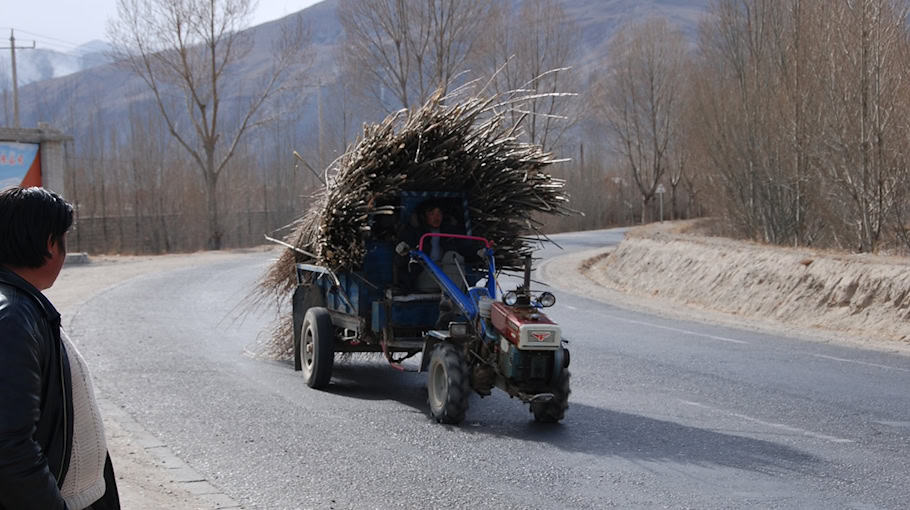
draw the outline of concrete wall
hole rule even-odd
[[[24,143],[40,143],[40,155],[43,186],[59,194],[64,197],[64,176],[67,170],[66,165],[66,143],[71,142],[73,137],[68,136],[44,123],[39,123],[38,128],[0,128],[0,141]]]

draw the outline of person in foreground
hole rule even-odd
[[[107,450],[103,426],[85,360],[62,330],[60,314],[41,291],[51,287],[59,275],[66,255],[66,234],[73,222],[73,208],[58,195],[42,188],[13,188],[0,190],[0,510],[119,509],[120,505],[113,469]]]

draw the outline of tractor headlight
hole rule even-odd
[[[556,296],[549,292],[544,292],[539,296],[538,301],[542,307],[550,307],[554,305],[556,301]]]
[[[517,293],[513,291],[509,291],[502,296],[503,303],[509,306],[513,306],[517,303],[518,299]]]
[[[449,336],[453,338],[459,338],[468,336],[468,324],[463,322],[449,322]]]

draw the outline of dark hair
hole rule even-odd
[[[48,240],[63,244],[65,234],[73,224],[73,207],[57,194],[43,188],[35,187],[26,188],[12,187],[0,191],[0,265],[36,268],[41,267],[52,254],[48,250]]]

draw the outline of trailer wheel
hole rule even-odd
[[[297,286],[294,291],[292,298],[292,310],[294,349],[295,356],[294,361],[294,371],[302,371],[301,345],[303,330],[302,325],[307,311],[312,307],[325,307],[324,299],[319,288],[310,283],[304,283]]]
[[[469,388],[469,378],[468,367],[454,345],[447,343],[441,343],[436,345],[432,352],[429,364],[427,385],[428,399],[431,414],[437,422],[448,424],[458,424],[463,420],[468,406]]]
[[[329,313],[324,307],[314,307],[307,310],[302,326],[300,348],[295,357],[301,360],[306,384],[312,388],[319,389],[326,387],[329,383],[334,361],[334,330]]]
[[[556,423],[562,420],[568,407],[568,399],[570,392],[570,375],[569,370],[564,368],[559,375],[558,380],[553,392],[554,397],[551,401],[534,403],[530,404],[530,410],[534,415],[535,421],[542,423]]]

